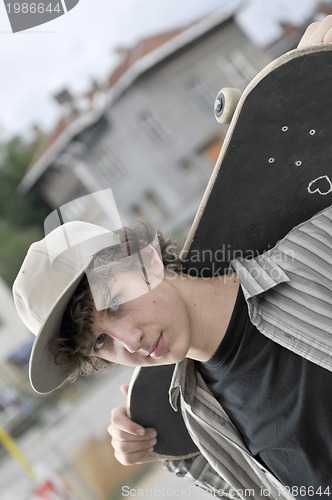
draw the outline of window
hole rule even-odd
[[[147,191],[145,194],[145,200],[148,211],[152,211],[154,215],[159,217],[163,217],[167,215],[167,209],[163,203],[160,197],[156,195],[153,191]]]
[[[130,206],[130,211],[132,216],[136,219],[136,218],[140,218],[144,215],[140,204],[136,203]]]
[[[112,150],[111,146],[106,145],[102,148],[97,156],[93,160],[95,171],[101,182],[101,185],[111,186],[113,187],[117,185],[126,177],[127,171],[120,159],[116,156]]]
[[[131,205],[130,210],[133,217],[144,217],[151,221],[156,221],[168,215],[168,210],[162,199],[152,190],[148,190],[143,193],[143,195],[139,201],[137,201]]]
[[[215,165],[220,153],[221,148],[223,144],[223,139],[219,137],[212,141],[200,150],[199,153],[204,155],[209,161],[214,168],[214,164]]]
[[[157,146],[165,146],[169,144],[171,139],[170,134],[166,129],[161,121],[149,111],[147,110],[140,113],[139,118],[140,127],[145,133],[151,141],[151,142]]]
[[[208,86],[205,82],[196,77],[193,77],[188,81],[187,86],[190,98],[204,111],[209,111],[213,110],[214,100],[215,100],[215,96]]]
[[[192,185],[199,186],[205,185],[206,183],[206,178],[202,172],[192,161],[188,160],[182,160],[180,164],[180,168],[182,172],[185,176],[190,181]]]
[[[243,86],[247,84],[257,73],[256,69],[246,57],[245,54],[238,49],[234,49],[229,52],[219,63],[219,65],[222,71],[228,74],[230,80],[235,84]]]

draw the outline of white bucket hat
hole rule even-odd
[[[43,239],[32,244],[27,253],[13,286],[14,301],[18,312],[23,321],[28,328],[36,337],[30,357],[29,370],[30,383],[35,391],[42,394],[49,393],[61,386],[67,380],[68,375],[61,366],[57,365],[48,346],[50,340],[58,335],[65,310],[74,292],[82,278],[95,253],[102,249],[119,243],[118,235],[102,227],[82,221],[73,221],[56,228]]]

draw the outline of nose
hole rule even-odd
[[[137,352],[141,349],[142,343],[143,334],[141,330],[133,327],[127,326],[122,326],[118,325],[116,328],[112,329],[111,333],[113,338],[121,343],[125,348],[128,352],[132,353]]]

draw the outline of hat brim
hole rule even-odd
[[[37,393],[44,394],[51,392],[55,390],[65,383],[69,376],[62,366],[56,364],[54,357],[50,350],[49,345],[50,340],[60,331],[61,324],[64,312],[70,300],[81,280],[86,270],[86,265],[68,285],[51,310],[42,327],[37,336],[32,348],[29,364],[29,375],[31,386]]]

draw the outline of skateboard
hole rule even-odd
[[[332,201],[332,44],[322,44],[303,49],[290,51],[272,62],[255,77],[241,95],[228,89],[220,91],[215,102],[215,114],[218,121],[227,121],[233,115],[216,165],[194,220],[181,254],[185,273],[206,277],[226,274],[230,269],[232,260],[239,257],[252,258],[271,248],[294,227],[330,205]],[[135,409],[131,408],[131,413],[138,422],[146,414],[145,425],[161,429],[167,422],[168,416],[163,417],[163,407],[168,404],[167,397],[160,403],[156,400],[147,408],[149,399],[148,390],[158,394],[160,381],[166,389],[170,383],[174,367],[170,365],[158,376],[158,370],[163,367],[142,368],[136,378],[142,380],[142,385],[139,389],[140,397],[135,398]],[[168,434],[175,434],[176,440],[180,441],[185,433],[177,432],[177,427],[174,423]],[[156,451],[163,456],[163,447],[157,444]],[[179,411],[173,413],[180,422],[182,417]],[[135,393],[135,383],[131,392]]]
[[[168,394],[168,390],[174,369],[174,365],[167,365],[145,368],[136,368],[130,382],[128,394],[128,414],[132,420],[140,424],[145,427],[154,427],[157,431],[157,443],[154,448],[155,453],[162,459],[183,459],[192,457],[199,453],[198,449],[190,437],[180,412],[175,412],[169,403]]]

